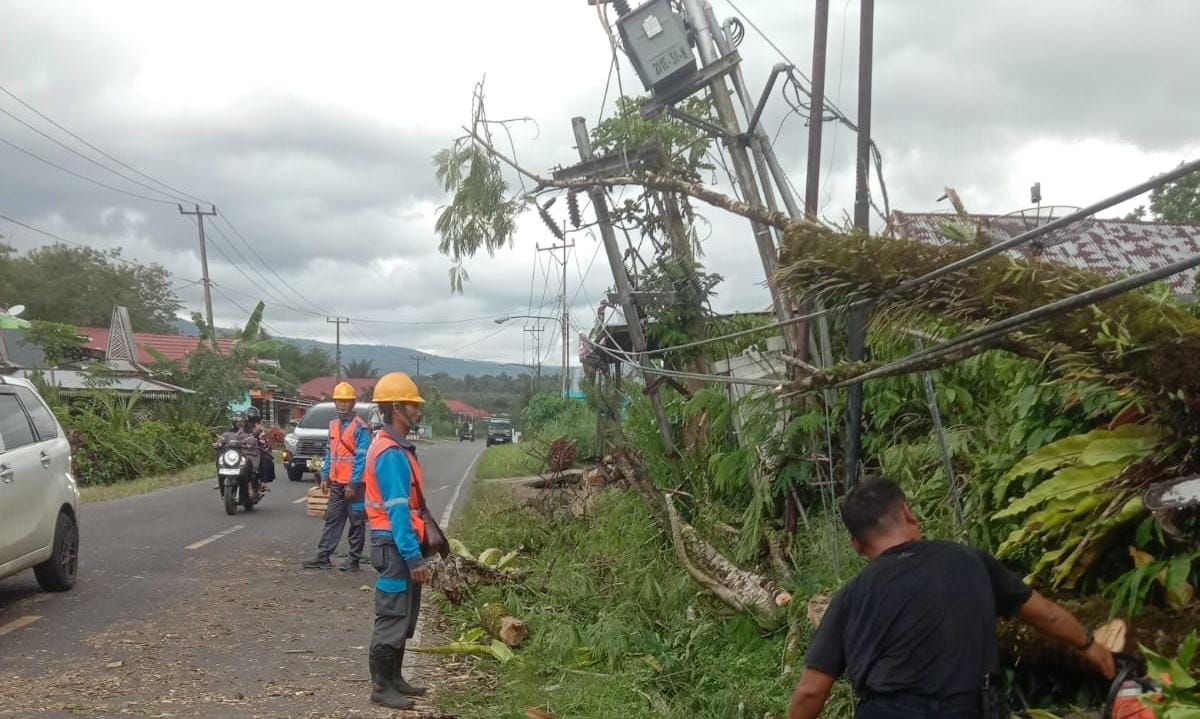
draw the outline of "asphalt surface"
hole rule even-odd
[[[267,497],[252,511],[226,516],[212,480],[82,507],[80,577],[72,592],[50,595],[39,590],[31,571],[0,581],[0,717],[251,716],[387,716],[366,704],[365,648],[371,631],[373,572],[301,571],[299,562],[313,555],[323,522],[305,513],[303,498],[313,482],[289,483],[281,467]],[[483,442],[419,447],[430,509],[441,520],[462,508]]]

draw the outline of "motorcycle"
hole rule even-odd
[[[259,479],[255,474],[253,465],[248,455],[259,450],[257,440],[251,435],[234,435],[228,432],[213,445],[218,451],[217,467],[218,477],[218,488],[222,497],[226,514],[235,515],[239,501],[246,511],[251,511],[263,496]]]

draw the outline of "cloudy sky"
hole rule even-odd
[[[0,85],[92,144],[154,178],[216,205],[232,225],[217,221],[209,252],[218,323],[236,324],[259,297],[268,300],[267,322],[282,334],[332,340],[324,314],[352,316],[348,341],[404,344],[437,354],[513,362],[532,361],[520,320],[500,329],[488,318],[511,313],[551,314],[560,279],[545,252],[538,262],[534,245],[553,242],[536,217],[522,222],[514,248],[467,262],[471,278],[464,295],[451,295],[432,220],[444,198],[434,180],[430,159],[469,118],[472,87],[485,76],[490,117],[530,116],[537,122],[513,129],[520,161],[537,171],[574,161],[570,117],[599,118],[612,54],[596,12],[582,0],[386,2],[104,2],[0,2]],[[1194,43],[1200,8],[1195,0],[894,0],[877,3],[874,127],[893,209],[938,210],[943,186],[954,186],[972,212],[1008,212],[1028,205],[1028,185],[1040,180],[1048,204],[1082,205],[1200,154],[1200,53]],[[196,227],[164,195],[119,178],[0,113],[0,213],[83,244],[123,248],[126,257],[167,265],[189,309],[202,307]],[[713,218],[704,263],[726,277],[716,304],[722,310],[761,309],[768,301],[746,223]],[[832,0],[827,88],[831,99],[853,117],[856,102],[858,2]],[[811,3],[733,0],[805,73],[811,60]],[[566,276],[574,321],[585,328],[611,279],[594,237],[580,233]],[[854,137],[830,124],[825,141],[823,215],[837,221],[852,207]],[[803,185],[806,130],[777,96],[763,120],[796,186]],[[750,28],[740,50],[749,84],[759,88],[779,55]],[[106,165],[154,186],[63,134],[8,95],[0,94],[0,108]],[[22,250],[49,240],[0,219],[0,235]],[[4,141],[92,179],[161,201],[151,202],[91,184],[31,158]],[[629,93],[641,88],[623,57],[620,81]],[[721,19],[736,13],[728,0],[711,0]],[[552,363],[558,352],[542,344]]]

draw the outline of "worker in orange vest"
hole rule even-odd
[[[405,373],[393,372],[382,377],[375,386],[373,399],[379,406],[386,425],[371,442],[364,473],[367,517],[371,532],[371,561],[378,574],[375,585],[375,623],[369,653],[369,662],[372,686],[371,701],[391,708],[406,709],[415,705],[408,697],[424,695],[425,688],[411,684],[401,675],[406,643],[415,633],[420,605],[421,586],[430,576],[422,552],[431,550],[429,545],[432,534],[441,535],[425,506],[422,472],[414,446],[406,437],[421,420],[424,402],[415,383]]]
[[[324,461],[324,475],[320,480],[322,491],[329,493],[324,526],[315,558],[302,563],[305,569],[331,569],[330,557],[337,547],[347,520],[349,524],[348,538],[349,549],[346,561],[338,568],[342,571],[358,572],[365,542],[365,509],[362,487],[363,470],[371,440],[371,427],[354,412],[357,395],[352,385],[343,381],[334,388],[333,397],[338,416],[330,422],[328,443]]]

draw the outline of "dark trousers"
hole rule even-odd
[[[360,493],[353,501],[345,498],[346,484],[330,482],[330,494],[325,514],[325,524],[318,547],[318,559],[328,560],[335,550],[348,520],[350,529],[348,535],[349,547],[348,559],[352,562],[357,562],[361,559],[365,542],[365,512],[353,508],[352,504],[362,501],[362,487],[358,488]]]
[[[870,698],[859,703],[855,712],[855,719],[978,719],[982,717],[982,708],[975,706],[975,700],[942,703],[916,696],[900,696],[891,695]]]
[[[406,641],[414,635],[419,614],[421,594],[421,586],[411,581],[408,567],[391,537],[372,536],[371,561],[378,574],[375,595],[375,621],[371,647],[385,646],[401,652]],[[405,585],[401,591],[391,591],[399,588],[398,584]]]

